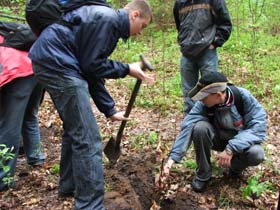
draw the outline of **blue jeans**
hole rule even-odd
[[[194,104],[194,101],[190,98],[188,96],[189,91],[195,86],[198,81],[200,72],[201,76],[205,73],[209,71],[217,71],[218,69],[218,58],[216,49],[206,49],[199,59],[195,60],[191,60],[182,55],[181,60],[180,68],[181,76],[181,81],[184,100],[184,114],[188,114]]]
[[[41,151],[41,143],[40,138],[41,140],[39,125],[38,114],[41,98],[42,98],[43,90],[42,86],[37,83],[32,92],[26,108],[22,127],[22,132],[23,146],[24,150],[27,160],[28,164],[33,165],[38,165],[43,163],[45,159],[45,157]]]
[[[0,144],[4,144],[9,148],[13,148],[14,158],[5,162],[5,165],[10,166],[10,176],[13,177],[15,172],[16,164],[20,143],[21,134],[23,136],[24,148],[28,163],[32,165],[33,164],[44,163],[45,158],[41,151],[40,133],[37,114],[42,94],[42,87],[37,82],[36,78],[32,76],[22,78],[18,78],[3,86],[0,92]],[[7,172],[4,172],[1,168],[0,173],[0,191],[5,189],[8,186],[3,182],[2,178],[7,176]]]
[[[38,80],[46,89],[50,95],[63,122],[64,132],[62,138],[62,142],[60,168],[60,172],[59,191],[64,193],[75,192],[75,209],[92,210],[103,210],[104,190],[104,182],[102,162],[102,145],[98,127],[96,120],[91,107],[87,81],[81,78],[71,77],[43,67],[37,64],[33,63],[33,69]]]
[[[220,130],[215,130],[212,125],[208,122],[204,121],[199,121],[194,127],[192,133],[192,138],[194,145],[196,156],[197,167],[196,172],[196,179],[202,181],[206,181],[210,179],[212,174],[211,163],[210,159],[211,157],[211,149],[218,151],[223,151],[227,145],[228,141],[236,135],[236,131],[227,130],[223,132]],[[246,168],[249,166],[255,166],[262,162],[265,158],[264,150],[261,145],[255,144],[247,149],[242,153],[233,155],[230,168],[232,171],[238,174],[242,172]]]

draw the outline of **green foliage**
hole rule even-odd
[[[4,182],[7,186],[11,186],[13,182],[13,178],[10,173],[6,173],[8,174],[4,177],[3,178],[3,184]]]
[[[212,171],[213,175],[219,176],[218,175],[225,169],[219,166],[218,165],[216,161],[213,161],[212,164]]]
[[[195,160],[184,157],[182,161],[182,165],[186,168],[195,169],[197,168],[197,164],[196,164]]]
[[[139,96],[136,100],[136,104],[140,106],[147,107],[161,107],[162,110],[167,110],[171,108],[174,104],[177,108],[181,108],[182,100],[178,101],[178,98],[182,97],[181,83],[180,74],[178,73],[173,76],[171,76],[165,81],[161,81],[157,82],[157,87],[158,85],[159,89],[155,89],[153,88],[142,90],[144,89],[140,89]]]
[[[220,71],[225,72],[232,82],[247,88],[264,104],[267,109],[271,109],[280,103],[280,72],[279,68],[280,64],[280,41],[279,36],[280,32],[279,1],[275,0],[250,0],[246,1],[238,0],[229,0],[227,3],[233,23],[233,30],[230,39],[219,49],[219,65]],[[172,14],[173,1],[166,0],[160,1],[150,1],[154,14],[153,23],[143,32],[143,36],[129,39],[127,42],[120,41],[111,58],[127,63],[135,62],[139,60],[139,54],[143,53],[150,58],[151,63],[155,66],[155,72],[157,76],[157,82],[153,90],[148,91],[149,94],[157,94],[156,98],[147,96],[145,88],[142,92],[143,97],[135,103],[140,106],[152,106],[159,107],[164,113],[171,105],[181,109],[182,106],[181,91],[179,87],[179,78],[180,50],[177,41],[177,35]],[[24,7],[25,1],[21,0],[15,0],[11,1],[3,1],[0,4],[1,13],[24,17]],[[115,8],[119,8],[129,2],[128,0],[110,0],[107,2]],[[173,88],[172,85],[174,81],[178,82]]]
[[[137,135],[132,143],[132,147],[138,148],[139,149],[144,147],[142,146],[149,145],[154,145],[156,144],[158,139],[158,135],[156,131],[150,131],[149,133],[145,133],[140,135]]]
[[[261,179],[262,173],[259,173],[255,175],[257,176],[250,177],[248,180],[247,186],[240,187],[240,189],[243,194],[243,198],[251,197],[254,198],[259,198],[263,192],[268,190],[272,190],[274,189],[272,183],[271,183],[267,180],[268,181],[261,182],[259,181],[260,177]]]
[[[230,39],[220,48],[218,48],[219,62],[219,70],[227,75],[232,82],[250,90],[254,96],[256,96],[269,111],[275,107],[279,107],[280,101],[280,18],[279,12],[280,8],[279,0],[226,0],[233,23],[233,30]],[[154,0],[149,1],[153,9],[154,16],[153,23],[144,30],[143,35],[136,38],[131,38],[126,42],[120,40],[116,49],[110,58],[126,63],[130,63],[139,61],[139,55],[143,53],[147,57],[155,67],[156,82],[152,87],[141,86],[135,105],[143,107],[152,107],[162,114],[169,113],[175,110],[178,112],[182,110],[183,102],[180,81],[180,48],[177,42],[177,33],[172,15],[172,8],[174,1],[168,0]],[[244,198],[247,197],[258,197],[264,192],[268,190],[273,190],[273,184],[268,181],[263,181],[262,174],[258,174],[248,179],[247,185],[240,188]],[[4,0],[0,2],[0,9],[2,13],[24,18],[24,8],[25,0]],[[133,147],[141,149],[146,146],[156,145],[158,138],[158,133],[155,131],[147,131],[149,132],[136,135],[131,144]],[[124,84],[128,86],[131,91],[134,86],[135,79],[128,78],[119,80],[116,83],[118,88],[124,88]],[[10,150],[4,149],[0,144],[0,168],[8,172],[11,169],[5,165],[5,158],[2,159],[4,153],[12,152],[12,147]],[[182,162],[183,166],[189,169],[194,170],[197,166],[194,159],[188,158],[184,158]],[[221,195],[218,201],[220,206],[224,208],[230,207],[232,201],[225,195]],[[126,4],[130,0],[106,0],[115,8],[119,8]],[[55,174],[59,174],[59,165],[55,163],[51,169],[51,173]],[[213,168],[213,174],[218,174],[220,169],[214,161]],[[12,178],[8,176],[4,178],[7,183],[11,183]],[[105,186],[106,191],[111,191],[112,187],[108,185]],[[275,169],[274,171],[280,174],[279,170]],[[6,158],[13,158],[12,154]],[[3,19],[13,21],[15,20]]]
[[[8,14],[12,13],[12,12],[11,8],[7,7],[1,7],[1,12],[5,14]]]
[[[280,103],[280,41],[279,37],[280,31],[279,4],[276,0],[264,1],[243,1],[229,0],[227,3],[233,22],[233,30],[230,39],[219,49],[219,69],[227,75],[232,82],[250,90],[255,97],[257,97],[268,110],[272,109]],[[139,54],[143,53],[150,58],[151,63],[154,64],[157,81],[153,88],[141,88],[139,96],[136,101],[136,105],[159,108],[162,113],[174,107],[182,111],[182,94],[180,86],[180,50],[177,41],[177,32],[173,21],[173,17],[168,17],[161,13],[163,9],[157,8],[162,5],[162,2],[155,1],[151,2],[155,15],[153,23],[144,32],[142,37],[134,38],[126,43],[120,42],[117,49],[111,57],[114,59],[126,62],[134,62],[139,60]],[[172,9],[173,2],[166,2],[169,13]],[[166,23],[161,23],[163,19]]]
[[[4,0],[0,1],[0,14],[10,15],[11,16],[15,18],[16,19],[11,19],[9,18],[3,20],[13,22],[18,21],[17,17],[18,18],[22,18],[23,20],[25,13],[24,11],[25,7],[25,0]],[[0,15],[1,19],[3,18]]]
[[[12,153],[13,149],[13,146],[12,148],[8,148],[6,145],[2,144],[0,144],[0,168],[4,170],[6,172],[8,172],[10,169],[10,167],[5,165],[5,162],[8,160],[10,160],[14,158],[16,154]]]
[[[164,82],[160,82],[160,84],[165,91],[165,95],[166,94],[169,96],[183,97],[182,96],[181,79],[180,74],[179,72],[172,76]]]
[[[11,0],[11,3],[15,4],[24,5],[25,5],[25,0]]]
[[[231,0],[227,2],[233,22],[233,30],[230,38],[221,49],[219,48],[220,54],[220,69],[227,74],[230,79],[235,83],[247,88],[260,100],[261,100],[267,109],[271,109],[280,102],[280,94],[278,85],[280,81],[280,72],[279,68],[280,64],[280,41],[279,37],[280,29],[280,19],[279,12],[280,6],[279,1],[273,0],[255,0],[241,1]]]
[[[51,173],[54,174],[58,174],[60,170],[60,168],[59,164],[54,164],[50,170]]]
[[[158,136],[157,132],[153,131],[152,130],[149,134],[148,138],[146,142],[148,145],[152,145],[156,143],[158,138]]]
[[[8,148],[6,145],[2,144],[0,144],[0,169],[7,173],[5,177],[3,177],[3,182],[8,186],[10,186],[13,180],[13,176],[12,178],[10,172],[10,166],[8,165],[6,165],[8,160],[14,159],[15,155],[16,154],[12,153],[14,149],[12,146],[12,148]]]

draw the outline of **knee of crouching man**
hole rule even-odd
[[[259,164],[265,160],[266,159],[265,156],[264,150],[261,145],[256,145],[252,146],[249,150],[249,155],[248,157],[250,165],[255,166]]]
[[[208,122],[204,121],[200,121],[196,123],[193,128],[192,135],[193,140],[198,139],[200,139],[204,137],[209,135],[209,131],[211,124]]]

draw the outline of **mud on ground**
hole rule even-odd
[[[138,141],[138,137],[153,130],[159,132],[159,139],[164,143],[171,145],[180,128],[180,114],[175,112],[163,117],[156,111],[134,108],[132,115],[133,121],[128,124],[122,140],[123,144],[122,154],[116,165],[111,166],[104,157],[105,197],[105,206],[107,210],[187,210],[228,208],[233,209],[275,209],[278,195],[275,191],[264,192],[260,199],[251,200],[243,199],[240,187],[245,185],[248,178],[254,176],[257,171],[264,171],[263,180],[268,180],[280,189],[279,176],[273,168],[280,164],[279,145],[276,140],[279,139],[278,111],[269,114],[269,128],[266,146],[270,152],[266,163],[246,171],[242,179],[230,180],[220,172],[214,175],[210,182],[206,192],[200,194],[192,191],[190,184],[195,170],[177,164],[172,171],[172,176],[165,190],[159,191],[154,188],[154,176],[159,170],[161,159],[155,145],[141,145],[144,140]],[[47,156],[46,161],[43,167],[33,168],[27,165],[24,156],[20,156],[18,160],[15,179],[16,183],[15,189],[0,193],[0,210],[48,210],[73,209],[74,198],[58,198],[58,173],[55,169],[59,163],[62,131],[61,122],[50,101],[47,97],[42,105],[40,113],[41,133],[44,152]],[[118,130],[118,124],[108,123],[104,117],[97,115],[97,119],[100,125],[104,125],[100,128],[104,140],[103,145]],[[137,148],[132,145],[136,142],[141,146]],[[191,152],[188,152],[188,158],[193,158]]]

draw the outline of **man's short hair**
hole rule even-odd
[[[227,77],[223,74],[218,72],[212,71],[205,73],[200,79],[194,88],[190,90],[189,94],[189,97],[196,101],[201,100],[208,96],[208,95],[213,94],[219,92],[223,92],[226,88],[228,82]]]
[[[152,15],[153,17],[152,10],[152,9],[148,2],[145,0],[133,0],[125,6],[124,9],[128,10],[129,12],[131,11],[138,10],[140,13],[140,17],[143,18],[151,18],[151,22],[152,20]]]

